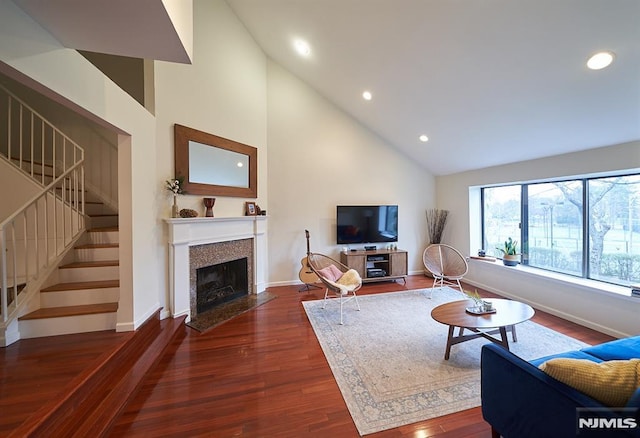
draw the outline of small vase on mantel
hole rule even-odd
[[[180,217],[178,204],[177,203],[177,196],[175,193],[173,197],[172,214],[172,218],[178,218]]]
[[[213,211],[213,207],[215,203],[216,198],[204,197],[203,201],[205,208],[206,206],[205,217],[214,217]]]

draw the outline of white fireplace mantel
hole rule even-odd
[[[170,311],[172,317],[186,315],[190,318],[189,247],[200,245],[252,238],[254,247],[254,258],[253,263],[254,269],[253,290],[259,293],[264,291],[266,286],[267,260],[267,249],[266,240],[267,216],[248,216],[244,217],[200,218],[184,218],[166,219],[168,226],[168,233],[170,281]]]

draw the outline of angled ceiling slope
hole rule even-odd
[[[91,52],[182,63],[191,63],[193,42],[192,37],[193,25],[192,0],[66,0],[62,1],[42,0],[14,0],[15,3],[66,47]]]
[[[622,143],[640,139],[640,0],[493,0],[481,1],[449,0],[225,0],[267,55],[377,134],[437,176]],[[599,50],[612,50],[616,56],[613,65],[597,72],[586,68],[587,57]],[[307,57],[300,57],[293,49],[294,38],[304,39],[312,49]],[[361,98],[365,89],[373,93],[370,102]],[[429,137],[428,143],[418,140],[423,134]]]

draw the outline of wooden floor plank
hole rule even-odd
[[[112,436],[142,437],[147,436],[212,436],[283,437],[315,436],[322,437],[357,437],[358,433],[323,353],[301,305],[302,301],[322,298],[323,290],[298,293],[299,286],[269,288],[278,298],[203,334],[190,330],[187,335],[147,378],[140,393],[128,406],[112,432]],[[449,415],[369,435],[373,438],[430,436],[490,438],[490,427],[483,421],[479,407]],[[598,343],[612,338],[538,311],[533,320],[556,330],[567,333],[587,343]],[[430,287],[432,279],[419,275],[408,277],[406,285],[389,282],[366,284],[359,293],[366,294]]]
[[[97,332],[21,340],[0,350],[0,436],[6,436],[46,403],[50,401],[75,378],[84,372],[86,367],[107,352],[116,350],[134,334],[132,332],[116,333],[112,331]]]
[[[111,432],[114,437],[186,436],[245,437],[357,437],[357,432],[328,364],[301,305],[302,301],[321,298],[323,291],[298,292],[299,286],[269,288],[278,298],[204,333],[189,329],[184,337],[173,342],[154,369],[148,373],[135,397],[126,407]],[[84,371],[83,367],[108,350],[125,342],[132,333],[116,333],[112,331],[23,340],[0,350],[0,435],[7,435],[76,376]],[[369,435],[373,438],[400,437],[455,437],[490,438],[490,427],[483,421],[479,407]],[[591,344],[607,341],[610,337],[537,310],[534,321]],[[366,284],[359,295],[430,287],[432,279],[418,275],[408,277],[406,285],[391,282]],[[492,295],[479,290],[484,296]]]

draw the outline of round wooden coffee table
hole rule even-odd
[[[529,305],[517,301],[502,299],[484,299],[492,303],[497,312],[478,315],[467,312],[465,308],[473,306],[473,300],[464,300],[445,303],[434,308],[431,313],[432,319],[449,326],[448,337],[444,359],[449,360],[451,346],[463,342],[481,337],[502,345],[505,349],[509,349],[507,333],[511,331],[513,340],[517,343],[515,325],[528,320],[534,315],[535,311]],[[473,334],[464,335],[464,329],[470,330]],[[457,326],[459,330],[458,335],[454,335],[454,331]],[[500,339],[491,335],[500,333]]]

